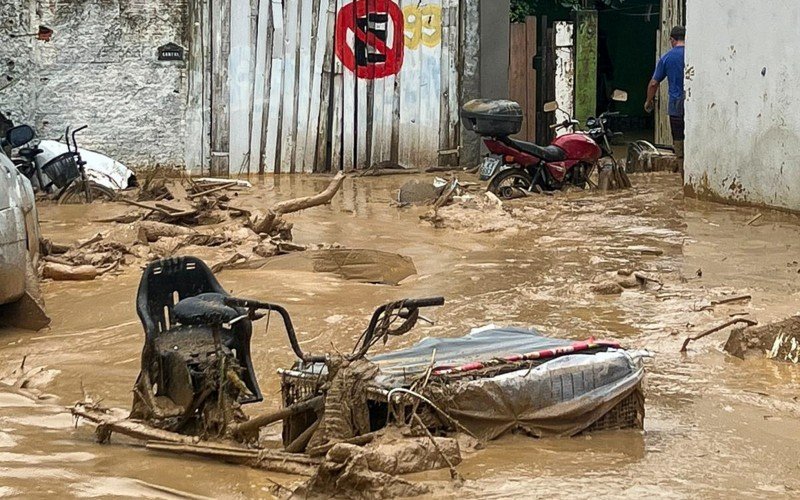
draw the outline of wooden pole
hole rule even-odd
[[[263,414],[255,417],[243,423],[237,425],[232,428],[233,435],[239,437],[245,437],[250,436],[258,432],[262,427],[297,414],[311,410],[317,410],[321,409],[324,403],[323,396],[316,396],[316,397],[268,414]]]

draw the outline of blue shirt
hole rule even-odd
[[[668,112],[669,116],[684,116],[684,67],[685,64],[684,53],[685,46],[676,46],[662,56],[657,65],[652,78],[661,83],[665,78],[668,80],[669,94],[669,101]]]

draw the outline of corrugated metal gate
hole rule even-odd
[[[299,172],[360,169],[388,164],[415,168],[458,163],[459,120],[458,111],[461,24],[458,0],[195,0],[190,11],[189,110],[187,114],[187,141],[198,146],[187,154],[188,169],[219,174]]]

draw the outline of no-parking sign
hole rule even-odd
[[[358,78],[375,79],[397,74],[402,67],[404,51],[404,15],[398,5],[391,0],[357,0],[340,8],[336,19],[335,42],[335,53],[345,67],[354,72]]]

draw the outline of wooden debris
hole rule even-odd
[[[220,185],[207,190],[192,194],[188,195],[188,199],[193,199],[197,197],[208,195],[216,192],[236,186],[238,184],[235,182],[231,182],[229,183]]]
[[[758,324],[758,322],[742,318],[735,318],[723,324],[700,333],[694,336],[687,337],[682,346],[680,352],[686,352],[688,344],[692,341],[694,341],[736,324],[740,323],[744,323],[750,326],[754,326]]]
[[[323,407],[324,401],[323,396],[317,396],[310,399],[268,414],[263,414],[252,418],[246,422],[239,424],[232,429],[232,435],[243,438],[256,436],[261,428],[273,423],[310,410],[318,411]]]
[[[131,419],[121,419],[111,414],[110,410],[79,403],[70,410],[74,416],[84,418],[99,425],[97,433],[107,440],[111,432],[115,432],[141,440],[152,440],[176,443],[193,444],[198,438],[179,434],[152,427],[140,421]]]
[[[758,213],[758,214],[751,218],[746,224],[746,226],[750,226],[751,225],[760,219],[763,215],[762,213]]]
[[[146,209],[151,211],[161,213],[162,215],[171,216],[172,212],[159,207],[154,204],[145,203],[126,199],[124,198],[119,198],[120,202],[131,205]]]
[[[169,495],[178,498],[194,500],[212,500],[212,497],[197,495],[180,490],[146,482],[138,479],[134,479],[134,482],[145,488],[147,488],[160,493],[165,493]]]
[[[310,440],[313,436],[320,424],[321,419],[317,419],[313,424],[306,429],[293,441],[288,445],[286,446],[285,451],[289,453],[302,453],[306,448]]]
[[[63,254],[71,249],[71,245],[60,244],[52,241],[46,238],[40,238],[40,249],[41,253],[45,256],[59,254]]]
[[[717,300],[711,301],[709,305],[704,306],[699,309],[699,311],[712,310],[715,306],[739,302],[748,301],[752,299],[751,295],[743,295]]]
[[[95,279],[99,274],[98,269],[90,265],[85,265],[73,266],[52,262],[45,262],[42,273],[44,278],[59,281],[86,281]]]
[[[142,221],[138,223],[138,230],[139,240],[143,242],[154,242],[163,237],[172,237],[198,234],[195,230],[177,225],[151,221]]]
[[[371,442],[379,435],[380,431],[376,431],[358,436],[334,442],[327,443],[314,448],[310,448],[306,450],[306,454],[312,457],[324,456],[335,446],[342,443],[362,446]]]
[[[655,283],[659,285],[659,291],[664,285],[661,280],[652,277],[642,272],[638,271],[633,273],[633,275],[643,288],[648,284],[646,283],[650,282]]]
[[[644,255],[661,255],[664,253],[663,250],[657,248],[645,246],[636,245],[634,246],[627,246],[627,250],[636,252],[640,253]]]
[[[145,447],[150,450],[163,451],[175,453],[196,455],[228,462],[242,464],[274,472],[311,476],[322,461],[300,454],[293,454],[282,452],[277,450],[255,449],[206,443],[183,443],[155,441],[148,441]]]
[[[382,176],[393,175],[414,174],[421,173],[421,170],[417,169],[407,169],[402,167],[400,168],[373,168],[365,170],[358,174],[358,176]]]
[[[75,246],[76,249],[80,249],[102,240],[104,237],[102,233],[98,233],[90,238],[83,240],[79,240]]]
[[[124,224],[131,223],[135,222],[143,218],[144,215],[140,213],[135,212],[133,213],[125,214],[108,218],[96,219],[91,222],[106,223],[120,223]]]
[[[286,214],[329,203],[333,197],[339,190],[346,176],[342,172],[338,172],[334,177],[326,189],[315,195],[282,201],[274,205],[271,209],[275,214]]]
[[[272,207],[266,212],[254,212],[250,220],[250,224],[252,228],[256,233],[270,235],[281,231],[281,227],[284,223],[280,216],[286,214],[329,203],[333,197],[339,190],[346,176],[340,171],[331,181],[325,190],[317,194],[310,196],[287,200],[278,203]]]

